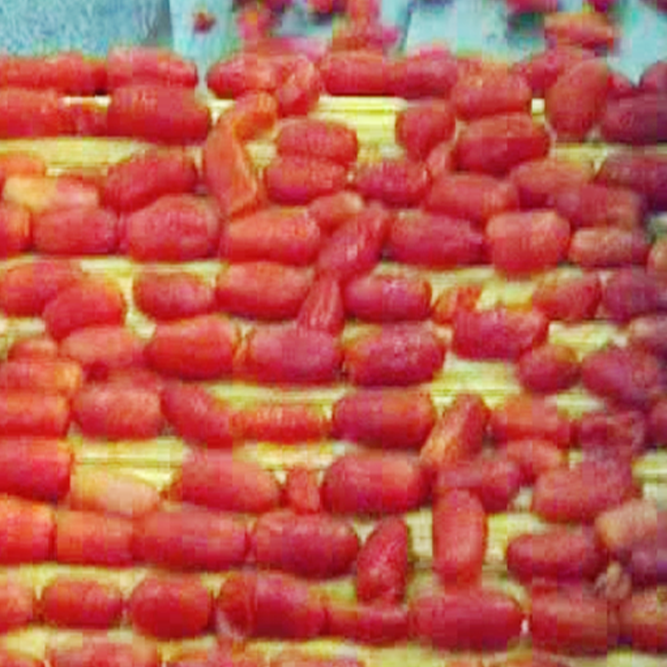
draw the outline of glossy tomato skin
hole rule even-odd
[[[553,211],[545,209],[527,212],[505,213],[491,217],[486,226],[486,236],[489,247],[491,263],[500,271],[510,275],[524,275],[542,271],[555,267],[566,258],[570,242],[570,223]]]
[[[222,639],[268,638],[279,639],[313,639],[325,631],[326,611],[324,601],[304,582],[285,574],[254,572],[232,573],[223,584],[216,602],[216,628],[218,637]]]
[[[112,136],[133,137],[168,144],[186,144],[202,142],[205,138],[210,126],[210,113],[206,105],[197,100],[193,92],[189,90],[159,85],[135,84],[116,89],[112,93],[107,113],[109,131]]]
[[[425,202],[425,206],[427,210],[472,222],[481,225],[485,224],[490,218],[501,213],[518,208],[519,204],[519,198],[517,190],[513,183],[484,174],[462,173],[446,173],[435,179],[434,183]]]
[[[520,74],[501,71],[489,71],[491,72],[473,73],[460,77],[452,91],[451,98],[457,117],[468,121],[488,116],[511,113],[526,113],[530,112],[532,93],[527,81]]]
[[[212,595],[198,578],[179,575],[147,576],[135,587],[128,602],[128,611],[131,623],[135,629],[146,635],[166,640],[171,640],[198,636],[208,629],[211,618],[212,606]]]
[[[407,156],[416,161],[422,161],[426,159],[433,148],[439,143],[450,140],[454,133],[456,123],[453,110],[449,103],[442,101],[417,103],[400,112],[396,118],[395,132],[397,142],[406,149]]]
[[[337,401],[333,406],[332,426],[335,437],[344,440],[361,443],[367,446],[384,448],[411,449],[420,447],[428,436],[435,422],[436,412],[431,396],[425,392],[400,389],[383,389],[357,390],[347,394]]]
[[[409,531],[404,519],[399,517],[392,517],[382,520],[368,537],[359,552],[356,565],[357,573],[356,590],[358,601],[365,603],[378,603],[395,604],[403,601],[406,593],[408,571]]]
[[[475,394],[459,394],[454,400],[452,404],[445,409],[431,430],[427,439],[420,451],[420,459],[428,467],[436,470],[449,464],[472,459],[476,457],[481,452],[490,413],[482,398]]]
[[[280,264],[275,262],[258,261],[241,264],[231,264],[222,270],[216,279],[216,298],[219,309],[231,315],[267,321],[292,319],[296,317],[312,285],[312,274],[307,269]]]
[[[523,620],[523,611],[517,602],[506,594],[490,590],[473,588],[445,592],[425,593],[411,602],[410,610],[411,636],[418,640],[444,650],[469,650],[473,651],[494,650],[505,650],[509,643],[519,637]]]
[[[324,276],[316,278],[302,304],[297,317],[298,326],[308,329],[325,332],[335,336],[339,335],[345,328],[345,308],[340,283],[334,276]]]
[[[328,619],[327,629],[329,635],[372,646],[388,646],[407,640],[409,635],[409,618],[407,608],[402,606],[377,604],[367,605],[355,603],[337,602],[331,602],[327,605]]]
[[[466,171],[485,173],[498,176],[504,175],[520,163],[534,159],[546,157],[550,146],[550,139],[545,127],[535,122],[530,115],[522,113],[511,113],[493,116],[473,121],[459,134],[456,146],[456,158],[460,168]]]
[[[538,310],[526,311],[512,310],[502,307],[482,311],[462,310],[457,313],[454,322],[454,334],[452,344],[453,351],[458,355],[466,358],[516,360],[525,352],[544,343],[548,334],[548,321]]]
[[[554,276],[545,278],[538,282],[532,297],[532,306],[542,312],[551,320],[570,322],[579,322],[594,319],[602,296],[602,288],[599,276],[593,272],[588,272],[579,276],[569,277],[560,277]]]
[[[434,570],[443,584],[450,583],[456,585],[474,584],[480,581],[486,551],[488,536],[488,528],[486,515],[483,505],[477,497],[466,491],[453,490],[438,496],[433,511],[433,530]]]
[[[525,534],[512,539],[507,550],[507,562],[509,571],[520,580],[529,584],[533,579],[572,580],[593,580],[603,571],[606,561],[602,546],[596,538],[595,532],[590,528],[563,528],[557,527],[540,534]]]
[[[532,509],[541,517],[551,522],[569,522],[592,523],[599,514],[636,496],[637,488],[632,477],[632,471],[628,463],[616,460],[588,460],[571,469],[556,470],[546,473],[538,478],[534,490]]]
[[[340,514],[355,514],[370,515],[403,513],[420,507],[429,495],[429,478],[417,459],[411,456],[394,453],[369,453],[367,454],[351,454],[340,457],[326,471],[322,486],[323,505],[329,511]]]
[[[243,53],[228,59],[220,61],[212,66],[209,70],[206,77],[208,88],[219,97],[226,98],[237,98],[253,92],[274,92],[280,83],[277,69],[269,59],[250,53]]]

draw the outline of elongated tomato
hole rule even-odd
[[[516,186],[522,208],[542,208],[552,205],[552,199],[557,198],[560,193],[569,191],[585,184],[593,178],[594,172],[593,163],[550,157],[525,162],[513,169],[509,176],[512,183]],[[571,222],[567,215],[562,215]]]
[[[456,146],[456,158],[461,169],[468,171],[479,172],[494,175],[503,175],[522,162],[545,157],[549,151],[550,141],[546,128],[533,120],[530,115],[522,113],[513,113],[492,116],[473,121],[459,134]]]
[[[625,563],[636,546],[649,543],[657,539],[660,526],[659,510],[655,502],[647,499],[632,499],[615,508],[608,510],[597,517],[595,524],[596,533],[602,545],[615,557]]]
[[[109,90],[132,84],[157,84],[189,88],[195,88],[198,78],[196,64],[167,49],[141,46],[115,47],[110,50],[106,61],[107,73],[107,83]]]
[[[368,272],[379,262],[391,219],[391,215],[381,207],[376,205],[371,205],[341,224],[323,246],[317,259],[317,268],[319,273],[343,281],[348,280],[354,276]]]
[[[316,257],[321,245],[322,238],[319,224],[305,212],[276,209],[265,209],[250,215],[239,217],[224,227],[221,236],[219,254],[231,262],[249,262],[262,260],[294,265],[306,265],[311,263]]]
[[[49,664],[55,667],[118,667],[122,665],[132,665],[132,667],[159,667],[161,661],[157,648],[152,644],[135,639],[131,641],[115,641],[103,636],[90,636],[84,642],[80,639],[51,645],[47,647],[47,656]]]
[[[639,265],[645,264],[650,250],[650,245],[642,230],[630,230],[611,227],[582,228],[573,233],[567,259],[572,263],[585,268],[611,268],[634,264]]]
[[[83,372],[80,365],[74,361],[58,360],[28,360],[7,361],[0,365],[0,390],[7,391],[25,391],[38,393],[62,395],[67,398],[72,398],[80,389],[84,381]]]
[[[346,167],[333,161],[317,157],[291,156],[278,156],[267,166],[264,172],[264,181],[269,198],[273,202],[285,205],[305,205],[320,197],[333,194],[344,189],[347,182],[347,174]]]
[[[512,182],[484,174],[464,173],[445,173],[436,179],[425,202],[425,206],[427,210],[447,215],[457,219],[468,220],[477,224],[484,224],[493,216],[519,207],[519,196],[516,187]]]
[[[83,278],[83,273],[78,265],[66,261],[52,260],[40,260],[38,261],[18,264],[8,269],[0,277],[0,307],[7,315],[21,317],[40,316],[46,304],[60,292],[70,287]]]
[[[217,635],[221,639],[269,638],[278,639],[312,639],[322,634],[326,621],[326,609],[322,598],[304,582],[285,574],[254,572],[232,573],[223,584],[216,602],[215,614]]]
[[[650,145],[667,141],[667,131],[665,125],[667,118],[666,104],[667,100],[667,92],[659,93],[642,93],[610,102],[606,108],[600,124],[600,132],[604,140],[613,143],[619,143],[635,145]]]
[[[632,475],[632,470],[627,462],[616,461],[586,460],[572,469],[554,470],[539,477],[535,485],[532,504],[533,511],[546,520],[554,522],[571,522],[590,523],[601,513],[617,506],[635,496],[637,491]]]
[[[23,391],[1,391],[0,396],[0,432],[4,438],[18,436],[31,436],[60,438],[65,436],[68,430],[70,421],[70,410],[68,401],[64,396],[50,395],[40,393]]]
[[[202,161],[204,182],[209,193],[216,201],[223,215],[228,218],[256,208],[260,200],[260,185],[249,156],[243,146],[229,127],[222,123],[209,133],[203,148]]]
[[[14,361],[23,359],[48,360],[53,360],[58,357],[59,351],[58,344],[46,335],[33,335],[18,339],[13,342],[7,350],[7,361]]]
[[[117,248],[119,241],[119,228],[117,216],[110,211],[100,208],[79,207],[42,213],[33,217],[32,230],[33,245],[38,252],[55,255],[99,255],[112,254]]]
[[[53,553],[53,545],[55,529],[55,519],[53,509],[49,506],[25,501],[3,495],[0,499],[0,562],[4,565],[14,565],[24,563],[36,563],[50,560]]]
[[[570,45],[597,51],[602,51],[613,48],[618,36],[617,30],[608,17],[598,12],[580,12],[558,12],[550,14],[545,20],[544,27],[544,32],[546,40],[549,45]]]
[[[424,198],[427,193],[430,182],[430,175],[424,164],[407,158],[386,158],[379,161],[358,164],[354,172],[353,179],[354,189],[358,192],[368,201],[378,201],[388,206],[404,208],[418,205]]]
[[[327,605],[328,617],[327,634],[333,637],[343,638],[356,643],[374,646],[394,645],[408,639],[409,633],[409,617],[408,610],[405,606],[376,604],[367,605],[334,601]]]
[[[354,51],[348,52],[329,53],[320,64],[320,70],[325,89],[330,95],[381,95],[385,95],[389,86],[389,64],[383,55],[369,51]]]
[[[333,409],[333,431],[336,438],[385,449],[410,449],[419,447],[424,443],[435,423],[436,414],[431,396],[425,392],[400,389],[371,389],[348,393],[336,402]]]
[[[403,147],[410,158],[417,161],[422,161],[426,159],[433,148],[440,143],[451,139],[455,130],[456,124],[453,107],[446,101],[428,101],[415,104],[399,112],[396,117],[395,126],[395,132],[397,143]]]
[[[422,320],[429,317],[431,297],[431,286],[428,280],[385,274],[362,276],[351,281],[345,286],[344,295],[345,307],[348,313],[358,319],[373,322],[385,322]]]
[[[276,147],[278,154],[310,157],[328,160],[345,165],[352,163],[356,160],[358,151],[358,142],[355,130],[341,123],[311,119],[299,119],[285,122],[281,125],[276,138]]]
[[[143,85],[139,84],[121,87],[112,92],[108,110],[108,120],[109,130],[113,136],[133,137],[168,144],[187,144],[200,142],[205,139],[210,125],[210,113],[207,106],[196,98],[192,91],[163,85]]]
[[[582,382],[588,390],[617,404],[640,408],[648,408],[665,390],[665,372],[659,359],[643,351],[611,346],[589,354],[582,362]]]
[[[226,98],[235,98],[254,91],[264,91],[273,92],[279,86],[279,77],[277,69],[270,59],[251,53],[242,53],[228,59],[219,61],[209,69],[206,79],[208,87],[219,97]]]
[[[462,310],[457,313],[454,320],[452,348],[460,356],[470,358],[516,360],[525,352],[544,343],[548,334],[548,320],[537,310],[515,310],[504,307],[495,308],[481,311]]]
[[[356,565],[356,591],[358,600],[365,603],[395,604],[403,601],[406,593],[408,573],[409,530],[403,518],[391,517],[381,521],[368,537],[359,552]]]
[[[144,208],[129,214],[125,220],[125,238],[129,254],[137,261],[185,261],[203,258],[213,255],[218,242],[220,224],[216,210],[206,199],[185,194],[183,195],[166,195]]]
[[[89,378],[104,379],[112,372],[118,370],[141,367],[144,363],[144,343],[130,330],[124,327],[103,325],[83,328],[75,331],[61,341],[59,352],[62,357],[73,360],[83,368]]]
[[[278,103],[275,97],[269,93],[261,91],[247,93],[235,101],[234,105],[223,112],[218,120],[219,125],[223,123],[230,127],[239,141],[244,142],[256,139],[274,126],[278,119]]]
[[[592,271],[581,275],[572,277],[552,275],[539,280],[532,296],[532,306],[543,313],[551,320],[559,320],[567,322],[580,322],[594,318],[602,296],[602,288],[599,276]]]
[[[583,451],[595,455],[611,455],[625,457],[633,457],[643,452],[647,444],[647,425],[645,416],[638,410],[613,411],[605,410],[587,412],[582,416],[577,429],[578,442]]]
[[[214,310],[215,302],[215,295],[213,287],[199,276],[182,271],[164,273],[146,270],[136,276],[133,285],[133,298],[138,308],[146,315],[157,320],[178,320],[205,314]]]
[[[0,137],[7,139],[27,137],[47,137],[67,134],[67,117],[58,95],[55,91],[39,91],[17,88],[3,88],[0,93]]]
[[[516,112],[529,112],[532,98],[532,92],[526,80],[522,75],[501,70],[476,73],[460,76],[451,93],[451,99],[458,117],[465,120],[471,120],[494,115]]]
[[[344,520],[324,515],[298,515],[288,510],[263,514],[255,524],[252,539],[252,556],[258,567],[278,570],[303,577],[319,579],[330,578],[347,574],[355,561],[359,550],[359,540],[351,524]]]
[[[78,466],[72,474],[68,497],[68,503],[73,509],[135,518],[143,516],[157,509],[161,500],[158,490],[150,483],[131,473],[117,472],[89,466]]]
[[[420,452],[420,459],[429,468],[438,469],[448,464],[475,458],[481,451],[490,413],[483,400],[480,396],[473,394],[459,394],[436,422]]]
[[[72,578],[65,576],[58,576],[43,589],[40,601],[40,614],[45,624],[65,628],[108,629],[119,624],[123,610],[123,596],[120,588],[112,584],[98,582],[91,578],[85,579]]]
[[[433,509],[433,570],[444,584],[464,585],[477,583],[481,577],[488,537],[488,529],[485,511],[479,499],[467,491],[453,490],[438,496]]]
[[[6,438],[0,439],[0,492],[19,496],[29,499],[45,501],[58,501],[65,496],[70,485],[70,474],[72,466],[73,454],[66,442],[39,438]]]
[[[312,274],[306,269],[286,266],[272,262],[252,262],[245,264],[227,266],[218,276],[216,284],[216,294],[218,307],[226,312],[237,316],[268,320],[282,320],[296,317],[308,293],[312,283]]]
[[[123,325],[126,313],[126,304],[123,294],[116,285],[98,278],[89,278],[61,291],[46,306],[43,313],[43,317],[48,332],[55,340],[62,340],[76,330],[95,325]]]
[[[655,210],[664,210],[667,206],[667,198],[665,187],[667,180],[667,158],[656,152],[647,151],[633,152],[613,152],[604,160],[597,175],[596,180],[604,184],[625,187],[635,191],[644,197],[649,207]]]
[[[391,258],[402,263],[444,269],[477,263],[483,259],[485,241],[484,235],[471,227],[467,222],[445,216],[416,215],[397,216],[390,226],[387,242],[387,251]]]
[[[620,611],[621,632],[624,639],[628,640],[634,650],[655,653],[663,653],[667,648],[667,608],[665,604],[664,595],[660,589],[650,589],[634,593],[631,598],[624,603]]]
[[[667,285],[660,277],[639,267],[631,267],[615,270],[605,282],[602,294],[602,305],[612,319],[618,322],[625,322],[635,317],[651,314],[662,309],[665,292]]]
[[[554,85],[550,87],[545,98],[545,111],[548,122],[561,140],[572,141],[582,141],[601,118],[607,101],[610,85],[610,69],[603,59],[591,59],[582,62],[560,76]]]
[[[508,459],[518,464],[521,469],[524,480],[531,485],[542,474],[554,469],[567,466],[566,453],[548,440],[536,438],[525,438],[508,442],[502,452]]]
[[[160,373],[185,379],[213,379],[231,374],[233,357],[238,341],[238,332],[232,324],[222,317],[203,315],[198,317],[175,322],[159,323],[145,350],[145,356],[149,365]]]
[[[410,611],[411,635],[421,642],[446,650],[505,650],[510,643],[520,636],[524,615],[522,610],[516,599],[499,591],[471,588],[444,592],[430,592],[421,595],[411,602]]]
[[[490,433],[494,439],[501,442],[525,438],[542,438],[550,441],[562,448],[570,447],[573,437],[573,425],[570,419],[565,413],[561,412],[555,402],[547,399],[525,395],[509,396],[503,404],[492,411],[489,426]]]
[[[415,457],[394,453],[373,453],[345,455],[337,459],[326,471],[322,486],[322,497],[325,508],[331,512],[343,514],[364,514],[369,515],[402,513],[419,508],[429,495],[429,483],[428,476]]]
[[[438,498],[453,491],[465,491],[477,497],[485,510],[490,513],[495,513],[506,511],[511,502],[519,492],[523,480],[521,470],[518,465],[510,460],[499,458],[479,458],[471,461],[462,461],[445,466],[439,470],[435,484],[435,497]]]
[[[256,402],[244,406],[234,411],[232,417],[232,429],[236,438],[243,441],[263,441],[277,443],[292,443],[323,440],[328,437],[330,429],[330,421],[324,411],[318,406],[306,403],[268,402]]]
[[[6,258],[21,253],[29,248],[31,241],[31,218],[30,211],[26,208],[20,205],[11,203],[0,203],[0,257]]]
[[[335,336],[341,333],[345,326],[345,312],[343,298],[340,285],[336,278],[324,275],[316,278],[300,308],[297,318],[298,326],[311,330],[322,331]]]
[[[138,155],[134,155],[109,167],[105,181],[102,196],[105,205],[117,211],[128,212],[143,208],[163,196],[188,193],[194,191],[198,178],[197,167],[192,157],[180,149],[158,151],[150,150]]]
[[[0,584],[0,630],[4,633],[29,625],[34,619],[36,615],[35,604],[35,595],[31,587],[12,579],[7,579]]]
[[[579,378],[579,362],[576,352],[571,348],[564,346],[546,344],[525,353],[519,360],[517,369],[519,380],[524,388],[535,393],[555,393],[573,386]]]
[[[583,589],[575,590],[544,593],[534,596],[531,603],[530,622],[531,634],[534,645],[538,648],[549,651],[567,654],[581,655],[590,654],[606,654],[618,643],[619,627],[618,617],[615,611],[609,607],[607,601]]]
[[[308,215],[316,220],[322,232],[326,234],[335,230],[342,224],[363,210],[364,204],[362,197],[356,193],[345,190],[332,195],[328,195],[318,198],[311,202],[307,209]]]
[[[246,526],[241,521],[224,514],[216,514],[196,509],[182,509],[171,511],[157,511],[134,523],[133,553],[136,559],[165,568],[180,570],[224,570],[240,565],[244,562],[248,549],[248,536]]]
[[[512,539],[508,546],[506,556],[508,570],[520,580],[529,583],[534,579],[566,580],[595,579],[604,569],[606,560],[601,544],[596,538],[595,532],[590,528],[565,528],[557,527],[538,534],[527,533]]]
[[[255,329],[247,337],[245,353],[241,362],[242,371],[260,383],[301,384],[314,384],[331,383],[338,375],[342,365],[343,355],[338,339],[325,332],[287,326],[275,326]]]
[[[100,200],[98,188],[94,184],[86,183],[76,179],[63,176],[35,176],[16,175],[7,177],[2,194],[3,201],[25,207],[34,215],[71,208],[93,208],[99,206]]]
[[[285,505],[292,511],[297,514],[318,514],[322,509],[319,476],[318,471],[310,469],[305,466],[294,466],[289,468],[283,488],[283,500]]]
[[[390,69],[390,90],[392,94],[407,99],[432,98],[443,98],[448,96],[458,77],[458,64],[453,54],[446,48],[420,49],[421,50],[403,56],[394,60]]]
[[[629,344],[659,356],[663,357],[667,357],[667,316],[661,314],[659,315],[648,315],[633,319],[629,324],[627,330]]]
[[[417,325],[395,325],[391,327],[385,327],[381,332],[362,335],[351,341],[345,348],[344,368],[351,382],[360,386],[407,386],[430,381],[442,367],[445,357],[445,349],[443,343],[430,329]]]
[[[644,220],[645,205],[641,195],[627,188],[609,186],[593,183],[574,184],[555,193],[551,200],[552,204],[559,214],[568,220],[574,229],[584,227],[615,227],[630,230],[640,228]]]
[[[499,271],[512,275],[530,274],[556,266],[566,257],[570,241],[570,227],[569,222],[554,212],[546,209],[517,213],[505,213],[497,215],[490,219],[486,227],[486,235],[489,246],[491,262]]]
[[[252,461],[235,460],[230,454],[224,452],[191,450],[185,457],[180,473],[177,474],[173,489],[175,496],[182,502],[228,512],[251,513],[262,513],[270,511],[279,505],[281,492],[277,481],[272,472],[264,470],[259,464]]]
[[[163,424],[159,395],[156,391],[146,388],[135,388],[116,385],[89,385],[75,396],[72,406],[72,416],[84,435],[111,440],[141,440],[155,438],[160,434]]]
[[[178,384],[174,383],[166,387],[161,394],[162,411],[167,421],[179,436],[185,440],[194,444],[201,444],[211,447],[229,447],[232,443],[231,409],[226,403],[218,399],[204,388],[188,384]]]
[[[69,510],[59,510],[56,519],[55,557],[58,562],[75,565],[128,566],[133,562],[132,545],[133,526],[131,521],[125,518],[108,516],[94,513]]]
[[[147,577],[135,587],[128,602],[128,611],[131,622],[134,628],[144,634],[166,640],[171,640],[198,636],[208,628],[212,610],[212,596],[198,577],[192,576],[175,575],[167,576],[163,575]]]

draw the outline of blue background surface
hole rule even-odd
[[[104,55],[111,45],[143,43],[167,45],[198,62],[203,72],[215,61],[237,48],[239,42],[229,0],[0,0],[0,51],[19,53],[42,53],[65,49],[81,49],[91,54]],[[399,26],[403,31],[403,43],[408,50],[443,41],[456,51],[486,52],[499,57],[517,59],[543,48],[539,21],[524,20],[508,25],[504,0],[383,0],[383,19],[387,24]],[[618,14],[622,37],[619,47],[609,60],[621,71],[635,80],[649,63],[667,58],[667,16],[641,0],[620,0]],[[327,39],[331,33],[331,23],[316,23],[305,8],[305,0],[296,0],[295,5],[285,14],[279,33],[285,35],[305,35]],[[208,11],[216,17],[216,24],[208,34],[193,32],[193,15],[198,10]],[[563,9],[574,10],[581,8],[582,0],[561,0]]]

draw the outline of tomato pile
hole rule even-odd
[[[129,593],[95,578],[60,575],[38,591],[8,578],[0,586],[1,632],[32,624],[103,631],[125,624],[154,640],[190,639],[215,632],[219,648],[174,656],[169,665],[267,665],[251,640],[337,638],[372,647],[412,641],[441,650],[488,652],[532,641],[533,656],[493,662],[504,667],[564,665],[546,654],[601,655],[619,646],[667,653],[667,513],[643,491],[632,470],[637,458],[667,442],[667,243],[653,237],[648,216],[667,210],[667,155],[653,145],[667,140],[666,62],[651,66],[637,87],[621,85],[604,61],[579,48],[557,47],[509,69],[434,51],[392,61],[376,53],[332,53],[317,67],[307,59],[242,55],[212,68],[207,82],[216,93],[239,97],[215,122],[193,91],[197,74],[175,57],[149,51],[117,54],[102,65],[70,54],[42,61],[31,91],[19,58],[0,61],[0,131],[4,139],[79,133],[134,137],[160,143],[101,171],[58,173],[31,152],[5,152],[0,161],[0,310],[13,323],[37,319],[44,332],[12,340],[0,368],[0,564],[155,568]],[[403,156],[362,160],[357,132],[345,124],[310,116],[322,90],[340,94],[398,94],[415,100],[396,115],[395,138]],[[80,462],[78,440],[145,442],[169,434],[187,444],[185,457],[164,490],[133,474]],[[478,392],[459,393],[443,410],[436,408],[432,389],[453,359],[510,363],[522,391],[490,406]],[[531,489],[530,509],[545,529],[512,538],[506,552],[506,573],[526,591],[527,602],[482,580],[492,515],[513,510],[525,489]],[[46,655],[52,667],[160,664],[157,646],[150,642],[118,643],[93,633],[81,646],[50,645]],[[351,446],[327,467],[291,466],[285,476],[231,453],[244,443],[269,442],[291,447],[334,440]],[[483,283],[457,283],[436,293],[435,273],[486,264],[507,280],[530,279],[536,284],[527,304],[482,306]],[[432,585],[412,592],[411,535],[404,514],[432,507]],[[594,322],[614,323],[623,340],[585,353],[550,338],[554,329]],[[556,142],[584,140],[592,136],[636,147],[612,150],[600,165],[555,155]],[[129,292],[115,277],[87,269],[83,258],[123,255],[133,261]],[[318,658],[290,651],[270,659],[270,666],[359,667],[361,658]],[[555,395],[578,387],[597,399],[598,407],[576,418],[556,402]],[[275,388],[272,398],[238,403],[211,383]],[[261,171],[249,157],[247,143],[273,131],[275,155]],[[348,575],[355,577],[355,602],[324,593],[317,584]],[[287,400],[289,388],[342,390],[331,406],[307,399]],[[109,108],[61,97],[111,89]],[[196,573],[230,571],[214,594]],[[126,323],[131,310],[153,323],[147,335]],[[41,662],[5,651],[0,664],[33,666]],[[530,114],[534,95],[545,94],[545,123]],[[363,540],[354,527],[356,518],[374,519],[374,530]],[[199,260],[220,261],[213,280],[196,269]],[[201,144],[201,163],[180,144]],[[572,449],[581,449],[583,461],[570,463]]]

